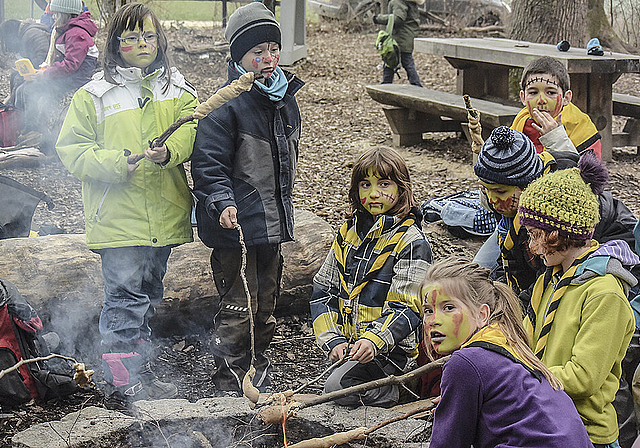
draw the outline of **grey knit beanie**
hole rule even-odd
[[[82,11],[83,7],[82,0],[52,0],[49,6],[50,12],[55,12],[80,15]]]
[[[522,133],[511,129],[505,126],[500,126],[492,131],[491,135],[484,143],[474,166],[474,171],[477,177],[485,183],[524,187],[543,174],[544,166],[542,159],[538,156],[534,146],[530,139]]]
[[[235,62],[239,62],[248,51],[257,45],[267,42],[275,42],[281,45],[281,34],[280,27],[273,14],[265,5],[259,2],[253,2],[236,9],[229,18],[225,33],[225,38],[229,42],[231,57]]]

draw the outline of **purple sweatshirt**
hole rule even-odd
[[[71,19],[63,28],[57,30],[61,34],[56,40],[56,47],[64,56],[63,60],[52,63],[46,70],[45,75],[46,78],[58,78],[77,72],[87,56],[97,59],[98,55],[98,51],[93,39],[97,31],[97,26],[91,19],[89,11],[85,11],[76,17]],[[85,83],[90,79],[91,73],[89,76]],[[95,68],[95,61],[93,65]]]
[[[490,448],[496,447],[577,448],[594,448],[571,399],[562,390],[554,390],[545,378],[538,379],[522,365],[496,352],[481,347],[466,347],[454,352],[444,367],[441,384],[442,390],[441,400],[436,409],[430,448]]]

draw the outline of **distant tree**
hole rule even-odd
[[[574,47],[584,47],[589,39],[593,37],[598,37],[602,45],[615,51],[632,52],[636,50],[620,38],[611,27],[605,12],[604,0],[514,0],[512,4],[512,12],[508,26],[509,37],[513,39],[525,40],[533,42],[554,44],[562,40],[568,40]]]

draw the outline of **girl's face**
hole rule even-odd
[[[480,328],[486,325],[488,318],[488,305],[482,305],[477,318],[473,315],[465,304],[458,299],[448,296],[440,286],[427,286],[422,289],[424,296],[424,315],[423,322],[426,340],[431,344],[435,352],[442,355],[448,354],[456,350],[474,334]]]
[[[482,188],[487,196],[487,198],[495,211],[504,216],[511,218],[515,217],[518,208],[519,198],[522,192],[522,190],[518,187],[499,184],[491,184],[480,181]]]
[[[570,102],[572,94],[569,90],[563,95],[562,89],[558,85],[556,78],[549,74],[531,74],[525,86],[525,90],[520,92],[521,101],[527,108],[531,115],[533,109],[537,109],[541,111],[547,111],[553,118],[557,118],[563,107]]]
[[[373,169],[367,170],[367,177],[358,183],[360,201],[362,205],[371,215],[376,216],[388,212],[397,203],[399,195],[397,183],[390,179],[382,178]]]
[[[278,44],[274,42],[265,42],[254,47],[245,54],[241,59],[240,64],[246,72],[252,72],[258,75],[262,75],[266,79],[272,76],[278,64],[280,56],[280,48]]]
[[[146,16],[143,22],[143,28],[141,31],[136,24],[135,30],[127,30],[123,31],[119,38],[120,44],[120,51],[123,59],[129,66],[144,69],[153,63],[157,56],[157,44],[158,38],[157,31],[150,16]]]

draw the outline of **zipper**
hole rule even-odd
[[[101,209],[102,206],[111,187],[111,185],[108,185],[99,203],[98,207],[94,216],[94,221],[98,222],[98,217],[100,213]]]

